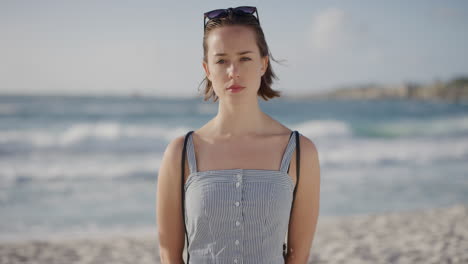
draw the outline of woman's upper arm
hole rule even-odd
[[[320,196],[320,170],[318,152],[313,142],[306,137],[300,135],[300,175],[297,187],[295,200],[291,216],[288,234],[288,247],[287,264],[298,263],[307,263],[314,236],[318,219]]]
[[[184,136],[180,136],[170,142],[164,152],[158,174],[156,200],[156,212],[160,257],[162,263],[175,263],[179,264],[183,262],[182,256],[185,243],[185,231],[182,218],[181,179],[181,158],[184,141]]]

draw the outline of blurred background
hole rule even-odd
[[[203,13],[212,9],[251,5],[257,6],[261,24],[274,58],[286,62],[271,64],[280,79],[273,86],[285,96],[267,102],[260,100],[261,109],[278,121],[310,138],[318,147],[321,169],[321,215],[338,216],[442,207],[468,202],[468,33],[468,3],[464,1],[299,1],[206,1],[202,3],[157,1],[25,1],[0,1],[0,240],[9,240],[133,232],[155,232],[155,205],[157,174],[163,151],[171,139],[196,129],[212,118],[217,113],[217,103],[204,102],[201,96]]]

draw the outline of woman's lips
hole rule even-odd
[[[228,88],[226,89],[234,93],[237,92],[238,92],[244,88],[245,88],[245,87],[237,85],[233,85]]]

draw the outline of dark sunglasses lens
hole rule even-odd
[[[218,18],[219,17],[226,16],[227,14],[227,12],[225,10],[221,9],[216,9],[218,10],[214,10],[206,13],[204,14],[210,19]]]
[[[238,7],[234,9],[235,12],[239,14],[252,14],[254,13],[256,9],[255,7],[245,6],[240,6],[242,7]]]

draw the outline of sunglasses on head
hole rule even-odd
[[[204,29],[206,29],[206,25],[207,23],[206,18],[208,18],[208,21],[212,19],[227,17],[231,12],[234,15],[241,16],[252,15],[256,12],[256,17],[254,16],[259,24],[260,24],[258,16],[257,8],[252,6],[238,6],[240,7],[232,8],[233,7],[226,9],[218,9],[207,12],[204,13]]]

